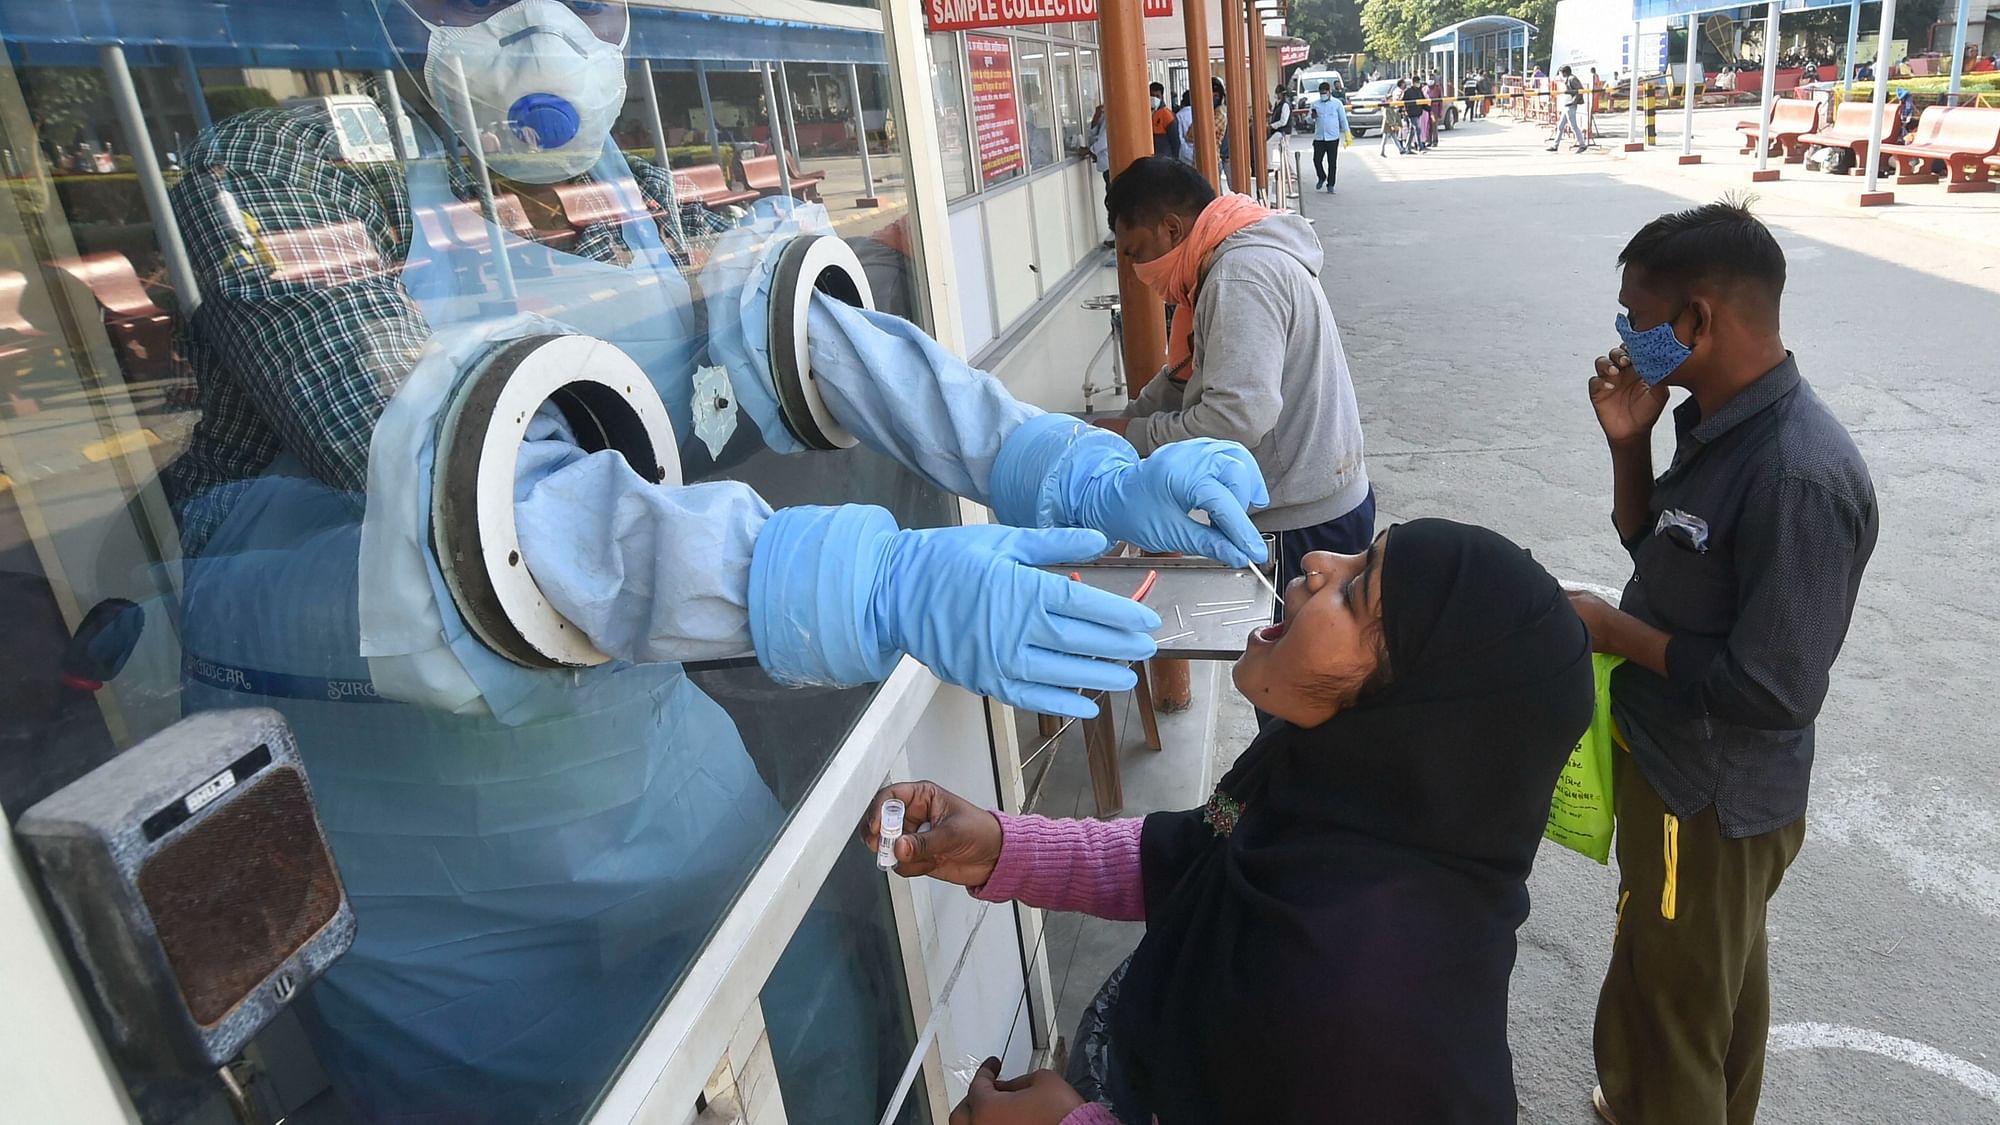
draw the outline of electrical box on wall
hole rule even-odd
[[[124,1068],[147,1074],[207,1071],[223,1064],[352,943],[355,922],[318,819],[294,740],[280,715],[264,708],[198,713],[134,746],[25,813],[15,830],[40,869],[45,891],[71,944],[107,1043]]]

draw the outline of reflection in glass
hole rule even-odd
[[[967,111],[961,50],[957,35],[948,33],[934,33],[929,36],[932,86],[938,120],[938,134],[941,169],[943,173],[947,199],[956,201],[974,190],[970,116]]]
[[[1031,170],[1038,170],[1056,162],[1056,123],[1050,79],[1050,44],[1038,41],[1023,40],[1016,45],[1021,54],[1019,66],[1020,98],[1023,108],[1022,130]]]
[[[906,527],[951,519],[952,505],[911,473],[862,450],[779,455],[746,415],[696,411],[696,378],[721,362],[697,313],[694,279],[812,223],[844,240],[861,260],[880,308],[921,319],[904,187],[910,181],[878,19],[772,24],[747,41],[740,22],[647,4],[221,0],[198,6],[104,0],[84,34],[67,21],[2,29],[12,60],[0,71],[0,803],[13,815],[189,710],[269,705],[298,735],[362,939],[301,1002],[312,1048],[269,1043],[270,1099],[311,1098],[330,1080],[352,1121],[563,1121],[577,1119],[608,1080],[870,699],[870,689],[780,690],[752,662],[533,670],[499,661],[467,633],[433,560],[410,583],[371,583],[380,543],[424,551],[440,394],[494,343],[529,333],[582,332],[617,345],[654,383],[679,437],[680,474],[697,495],[747,485],[772,504],[876,503]],[[901,1063],[908,1040],[858,1040],[852,1015],[882,1023],[885,996],[842,954],[871,923],[814,915],[826,958],[792,957],[767,984],[766,998],[799,997],[788,1018],[848,1051],[791,1120],[859,1121],[881,1097],[877,1057]],[[562,416],[537,416],[522,459],[582,457]],[[124,103],[102,50],[130,70],[138,105]]]

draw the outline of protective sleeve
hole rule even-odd
[[[739,482],[721,481],[685,486],[663,486],[645,481],[614,451],[587,453],[575,444],[559,413],[545,405],[530,425],[516,472],[516,529],[526,564],[551,605],[612,658],[630,662],[681,662],[746,656],[752,649],[747,605],[754,544],[773,511],[752,488]]]
[[[869,448],[886,455],[949,492],[990,505],[993,467],[1003,445],[1019,426],[1045,412],[1015,399],[996,378],[956,357],[911,322],[890,315],[857,309],[818,293],[809,312],[809,347],[813,376],[835,417]]]

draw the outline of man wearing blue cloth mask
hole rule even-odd
[[[1760,1095],[1770,1013],[1767,906],[1803,843],[1815,725],[1879,529],[1868,467],[1845,429],[1802,377],[1779,332],[1785,257],[1772,233],[1740,204],[1723,202],[1663,216],[1644,227],[1622,252],[1620,347],[1598,361],[1589,394],[1613,457],[1615,527],[1635,566],[1618,608],[1588,594],[1571,595],[1597,650],[1627,658],[1612,678],[1612,707],[1621,741],[1615,789],[1620,887],[1617,925],[1595,1020],[1596,1112],[1615,1125],[1751,1125]],[[1652,436],[1671,386],[1690,393],[1674,414],[1674,460],[1656,480],[1652,468]]]
[[[1249,452],[1228,441],[1182,441],[1143,460],[1123,438],[1020,403],[905,320],[814,296],[806,312],[812,376],[834,418],[873,452],[774,458],[800,449],[775,404],[765,318],[778,248],[827,224],[814,208],[767,205],[744,218],[679,197],[672,175],[621,153],[608,134],[625,100],[626,5],[595,0],[380,0],[382,34],[412,66],[399,83],[417,147],[401,164],[343,163],[330,120],[265,108],[220,123],[193,144],[171,201],[205,298],[182,330],[203,413],[185,454],[167,471],[185,556],[183,705],[277,707],[295,729],[360,927],[356,945],[307,996],[306,1014],[321,1061],[356,1120],[453,1123],[573,1120],[603,1088],[785,819],[732,718],[682,666],[750,657],[779,684],[858,685],[882,680],[908,654],[951,683],[1039,712],[1089,715],[1088,692],[1128,688],[1160,622],[1151,609],[1038,568],[1093,558],[1115,540],[1242,565],[1266,554],[1248,513],[1269,499]],[[684,484],[654,484],[614,451],[581,449],[563,415],[545,404],[519,447],[512,511],[524,564],[547,603],[609,660],[584,669],[526,667],[481,644],[456,604],[428,523],[439,435],[450,393],[510,341],[549,334],[594,337],[636,363],[668,407]],[[880,1112],[861,1070],[852,934],[816,911],[763,989],[778,1072],[816,1095],[792,1120],[854,1121]],[[770,504],[746,475],[779,500],[932,486],[990,505],[1002,525],[904,529],[884,506]],[[628,217],[570,227],[558,186],[597,184]]]

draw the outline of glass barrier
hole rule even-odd
[[[467,620],[430,537],[446,400],[513,340],[576,333],[607,341],[637,365],[665,405],[688,498],[758,495],[771,505],[874,503],[915,527],[955,519],[952,498],[866,450],[779,453],[751,413],[749,376],[714,344],[722,294],[799,233],[831,234],[854,253],[878,309],[925,321],[905,189],[910,179],[879,14],[851,5],[809,24],[794,4],[766,19],[615,0],[104,0],[83,6],[0,3],[0,383],[0,800],[9,818],[187,712],[271,706],[295,731],[360,928],[356,944],[296,1006],[303,1024],[264,1037],[257,1096],[281,1113],[312,1102],[315,1121],[570,1121],[590,1107],[865,707],[873,689],[780,689],[746,656],[747,627],[723,605],[721,548],[752,510],[720,503],[658,550],[689,565],[659,580],[686,596],[684,662],[549,668],[501,658]],[[816,907],[765,993],[781,1072],[810,1096],[791,1100],[790,1121],[875,1121],[912,1039],[885,889],[878,878]],[[644,481],[627,467],[599,491],[538,492],[593,456],[574,416],[551,398],[530,421],[515,498],[536,498],[577,561],[528,565],[594,567]],[[188,1099],[159,1076],[127,1075],[136,1099]]]

